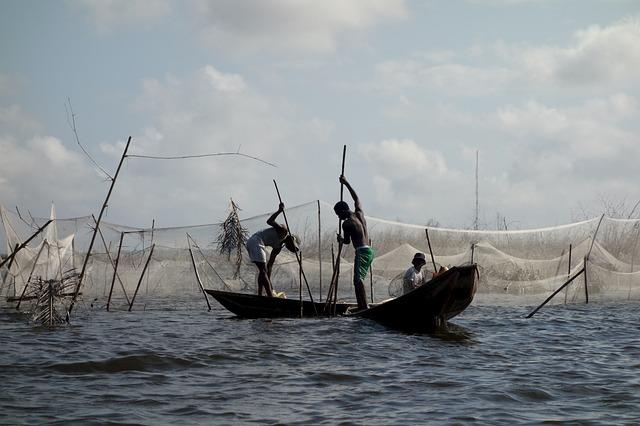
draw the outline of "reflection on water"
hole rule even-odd
[[[0,311],[0,384],[0,423],[21,424],[47,423],[198,424],[202,423],[371,424],[477,423],[498,424],[557,422],[582,423],[638,423],[640,419],[640,349],[638,308],[633,304],[592,305],[547,306],[532,319],[523,319],[531,307],[471,307],[449,324],[430,333],[416,334],[389,329],[367,320],[354,318],[312,319],[238,320],[218,306],[211,313],[203,310],[164,310],[127,312],[79,311],[73,325],[52,330],[29,325],[27,316],[13,311]]]

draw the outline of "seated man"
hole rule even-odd
[[[405,273],[403,277],[403,294],[407,293],[423,284],[425,280],[424,279],[423,272],[421,271],[422,267],[426,264],[426,258],[424,253],[416,253],[412,261],[412,266]]]
[[[247,241],[246,246],[251,261],[255,264],[259,271],[258,278],[258,294],[262,295],[263,287],[267,297],[274,297],[273,288],[270,281],[271,271],[276,258],[284,245],[288,250],[295,253],[299,250],[299,238],[294,235],[290,235],[286,226],[278,223],[274,220],[284,211],[284,204],[280,202],[278,210],[268,218],[267,223],[270,227],[254,233]],[[271,247],[271,253],[268,262],[266,256],[266,246]]]

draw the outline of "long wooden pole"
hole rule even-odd
[[[131,311],[140,286],[145,275],[145,273],[152,257],[153,252],[155,247],[155,243],[151,247],[150,253],[147,259],[140,277],[136,287],[136,289],[130,303],[128,311]]]
[[[570,244],[569,249],[568,268],[567,278],[568,277],[570,277],[571,270],[572,256],[572,244]],[[568,289],[565,289],[564,299],[564,303],[566,306],[567,300]]]
[[[111,284],[107,303],[106,310],[109,311],[111,298],[116,277],[120,280],[119,275],[118,277],[117,272],[122,245],[123,242],[124,232],[121,232],[118,249],[116,258],[114,266],[113,265],[114,270]],[[130,303],[122,282],[120,281],[128,304]]]
[[[587,267],[588,257],[584,257],[584,279],[585,299],[585,303],[588,304],[589,302],[589,298],[587,272]]]
[[[300,318],[303,318],[304,314],[303,308],[304,308],[302,296],[302,283],[303,279],[302,274],[302,268],[299,268],[299,290],[300,310]],[[314,306],[314,311],[315,309],[315,304]],[[317,317],[317,313],[316,311],[316,315]]]
[[[312,294],[305,274],[303,270],[301,255],[296,251],[295,253],[296,259],[299,265],[300,273],[302,276],[306,285],[310,299],[313,305],[315,313],[317,317],[317,312]],[[285,210],[284,209],[282,213],[284,218],[287,229],[288,236],[292,238],[292,236],[288,221]],[[280,203],[283,204],[282,200],[275,178],[273,181],[277,194]],[[300,299],[302,304],[302,296],[300,291]]]
[[[2,288],[3,290],[6,283],[6,282],[10,275],[10,271],[14,261],[15,257],[14,256],[9,262],[7,269],[7,273],[3,279]],[[16,251],[19,246],[19,243],[16,243],[14,247],[14,251],[15,249]]]
[[[438,271],[437,270],[435,261],[431,245],[428,230],[428,228],[425,228],[426,237],[431,258],[434,269],[434,273],[435,275]]]
[[[191,244],[189,240],[189,236],[187,236],[188,248],[190,255],[196,278],[198,283],[205,298],[208,308],[209,311],[211,311],[211,306],[207,296],[207,294],[203,287],[201,279],[199,274],[197,268],[194,256],[192,251]]]
[[[100,237],[106,252],[108,258],[114,271],[114,277],[117,277],[122,289],[128,304],[131,303],[126,292],[124,285],[121,280],[117,272],[117,267],[115,263],[110,254],[110,251],[107,245],[103,235],[100,229],[98,227]],[[123,232],[121,235],[120,244],[118,250],[118,257],[119,257],[122,241]],[[92,217],[97,226],[96,218],[93,214]],[[109,303],[107,303],[107,312],[108,310]],[[110,295],[111,297],[112,287],[110,291]]]
[[[51,218],[30,237],[16,248],[14,250],[9,256],[0,262],[0,268],[6,263],[11,261],[19,251],[20,251],[32,240],[44,230],[53,220]]]
[[[321,234],[322,236],[321,229],[321,217],[320,200],[317,200],[317,206],[318,228],[318,251],[319,273],[319,302],[322,302],[322,247]]]
[[[528,314],[526,318],[530,318],[540,309],[545,305],[559,292],[568,285],[574,280],[581,274],[586,271],[584,267],[579,271],[561,286],[553,293],[540,305],[529,314]]]
[[[20,297],[18,301],[16,306],[16,310],[19,310],[21,302],[22,301],[30,282],[38,262],[39,258],[41,255],[45,246],[44,242],[43,242],[37,255],[34,260],[34,263],[31,269],[27,282],[26,282]]]
[[[333,270],[331,285],[333,289],[332,313],[335,317],[336,310],[338,289],[339,278],[340,272],[340,266],[341,254],[343,246],[343,242],[340,241],[338,245],[338,249]],[[341,176],[344,176],[346,156],[346,145],[343,145],[342,161],[341,166]],[[338,224],[338,235],[342,236],[342,221],[339,217]],[[343,201],[344,185],[341,181],[340,188],[340,201]]]
[[[99,214],[97,221],[96,228],[93,233],[91,241],[86,255],[83,264],[74,293],[74,295],[70,303],[66,316],[66,321],[69,322],[70,316],[72,311],[85,275],[86,269],[96,237],[102,217],[108,205],[108,202],[125,158],[131,141],[131,137],[130,135],[115,173],[111,180],[111,184]]]
[[[371,298],[371,303],[374,303],[374,293],[373,274],[373,270],[371,265],[369,269],[370,283],[370,287],[371,295],[370,300]],[[369,239],[369,246],[372,247],[372,241],[373,240]]]

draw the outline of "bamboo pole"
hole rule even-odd
[[[106,310],[109,311],[111,298],[116,277],[118,277],[118,279],[123,288],[123,289],[128,305],[130,302],[125,290],[124,292],[124,286],[117,273],[123,240],[124,232],[121,232],[119,243],[118,250],[114,266],[113,265],[114,270],[111,284],[107,303]]]
[[[98,227],[98,231],[102,242],[111,265],[114,269],[114,277],[117,277],[122,289],[128,304],[131,303],[126,292],[124,285],[121,280],[117,272],[117,268],[110,254],[110,250],[107,246],[106,242],[100,229]],[[121,237],[117,256],[119,257],[121,247],[122,243],[122,238],[124,233],[121,233]],[[98,224],[95,217],[92,213],[92,218],[94,219],[94,223]],[[109,310],[107,307],[107,311]],[[111,288],[110,293],[111,294]]]
[[[530,318],[540,309],[545,305],[560,291],[568,285],[574,280],[581,274],[586,271],[584,267],[568,280],[548,297],[545,301],[529,314],[526,318]]]
[[[571,272],[572,254],[572,244],[570,244],[569,249],[568,268],[567,277],[569,277]],[[564,299],[564,303],[566,306],[567,300],[568,288],[565,289]]]
[[[322,302],[322,257],[321,224],[321,217],[320,200],[317,200],[317,206],[318,228],[318,251],[319,273],[319,302]]]
[[[425,228],[426,237],[431,258],[434,269],[434,274],[436,274],[438,272],[436,266],[432,249],[430,242],[429,234],[428,232],[428,228]]]
[[[205,261],[214,273],[223,284],[225,288],[230,290],[232,289],[217,271],[213,266],[207,259],[205,255],[200,248],[196,241],[192,238],[188,232],[187,236],[198,250],[202,256]]]
[[[155,247],[154,243],[151,247],[150,253],[148,257],[140,277],[136,287],[136,289],[130,303],[128,311],[131,311],[134,302],[140,286],[144,277],[146,271],[152,257],[153,252]]]
[[[299,268],[299,290],[300,310],[300,318],[303,318],[304,314],[303,310],[304,304],[303,306],[302,291],[302,268]],[[314,306],[314,311],[315,309],[315,304]],[[317,313],[316,311],[316,315],[317,317]]]
[[[369,269],[370,283],[370,287],[371,295],[370,300],[371,298],[371,303],[374,303],[374,294],[373,275],[373,270],[371,265]],[[373,240],[369,239],[369,246],[372,247],[372,241]]]
[[[471,250],[471,262],[473,265],[474,259],[475,243],[472,243]]]
[[[207,294],[202,284],[201,279],[198,272],[194,256],[192,250],[191,245],[188,234],[187,235],[188,248],[190,255],[190,256],[194,270],[197,281],[205,298],[208,308],[209,311],[211,311],[211,306],[207,296]]]
[[[588,257],[584,257],[584,279],[585,299],[585,303],[588,304],[589,302],[588,282],[587,275],[587,267]]]
[[[337,300],[338,284],[339,280],[340,268],[340,260],[343,244],[340,240],[338,246],[338,250],[333,268],[333,272],[332,276],[331,285],[332,290],[333,300],[329,301],[328,299],[328,303],[332,303],[332,307],[331,312],[335,316]],[[342,161],[341,166],[341,176],[344,176],[345,165],[346,155],[346,145],[343,145]],[[342,237],[342,221],[339,217],[338,224],[338,235]],[[343,201],[344,185],[341,181],[340,188],[340,201]]]
[[[7,275],[4,277],[2,285],[2,289],[4,289],[4,287],[6,284],[6,282],[10,275],[10,271],[14,261],[15,257],[9,261],[9,263],[7,269]],[[16,243],[14,247],[14,251],[15,249],[16,251],[19,246],[19,243]]]
[[[24,242],[17,247],[9,256],[0,262],[0,269],[6,263],[11,261],[19,251],[23,249],[27,244],[43,231],[53,220],[51,218],[30,237]]]
[[[99,214],[97,221],[96,229],[94,230],[90,244],[86,255],[83,264],[74,293],[74,294],[66,314],[66,321],[69,322],[70,316],[72,311],[85,275],[86,269],[91,253],[102,217],[108,205],[108,202],[125,158],[131,141],[131,136],[129,136],[123,153],[113,178],[111,178],[111,184]]]
[[[300,273],[304,279],[308,292],[311,301],[313,305],[315,313],[317,317],[317,312],[312,294],[305,274],[303,269],[301,257],[300,253],[296,251],[295,253],[296,259],[299,265]],[[283,215],[287,229],[288,236],[292,236],[291,232],[285,211],[283,209]],[[273,181],[277,194],[280,203],[283,204],[282,200],[275,178]],[[301,304],[302,302],[302,296],[300,295]]]
[[[43,242],[36,256],[27,281],[26,282],[20,297],[17,302],[16,309],[17,310],[19,310],[21,302],[22,301],[30,282],[31,282],[32,276],[34,272],[37,265],[38,260],[42,253],[45,246],[44,242]]]

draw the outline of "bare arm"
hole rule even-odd
[[[270,257],[267,264],[267,275],[270,279],[273,265],[277,256],[280,252],[281,251],[281,247],[279,248],[273,248],[271,252]]]
[[[274,213],[267,219],[267,224],[276,229],[283,239],[288,233],[287,227],[276,222],[276,218],[284,211],[284,205],[285,204],[281,203],[279,205],[279,209]]]
[[[345,175],[341,175],[340,178],[340,182],[346,186],[354,202],[356,212],[362,212],[362,208],[358,195],[344,176]]]

